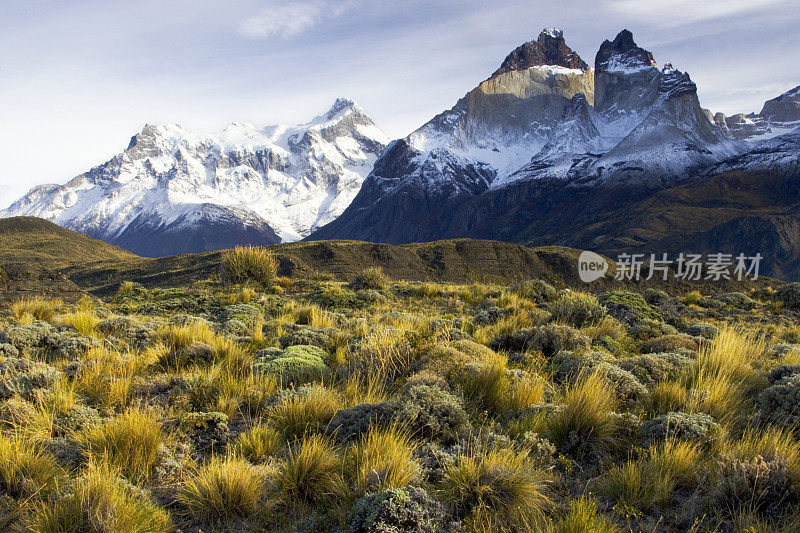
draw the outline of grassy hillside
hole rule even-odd
[[[448,241],[401,247],[349,242],[312,243],[156,260],[123,259],[113,268],[72,270],[94,280],[142,274],[149,284],[123,283],[103,298],[85,297],[73,304],[40,297],[0,307],[0,531],[201,532],[528,532],[795,532],[800,525],[800,444],[796,436],[800,407],[800,284],[725,292],[719,286],[654,288],[593,285],[590,292],[558,290],[574,266],[576,250],[555,248],[533,250],[486,241]],[[369,264],[393,265],[395,280]],[[407,281],[401,275],[419,280],[450,277],[461,281]]]

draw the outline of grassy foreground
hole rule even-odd
[[[199,281],[189,286],[147,289],[130,281],[120,285],[116,295],[100,300],[86,297],[73,306],[49,299],[26,299],[11,303],[0,320],[0,530],[54,532],[270,531],[433,532],[800,531],[800,450],[796,434],[800,413],[800,285],[753,289],[749,294],[610,290],[594,294],[571,291],[533,278],[508,285],[408,282],[388,279],[379,268],[366,269],[346,284],[324,277],[276,278],[278,262],[263,250],[243,249],[222,253],[223,281]]]

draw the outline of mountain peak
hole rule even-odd
[[[609,72],[634,72],[652,68],[657,66],[652,53],[640,47],[635,43],[632,32],[624,28],[612,41],[604,40],[595,58],[595,70]]]
[[[340,113],[349,109],[356,109],[360,107],[357,104],[352,98],[341,97],[337,98],[327,113],[328,118],[331,119],[336,115]]]
[[[511,52],[505,59],[500,68],[491,76],[494,77],[500,74],[516,70],[523,70],[536,66],[557,66],[574,69],[588,70],[588,66],[566,43],[562,31],[554,28],[545,28],[539,35],[537,40],[524,43]]]

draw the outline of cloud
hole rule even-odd
[[[721,18],[756,10],[760,10],[773,4],[783,3],[787,0],[759,0],[755,2],[751,0],[614,0],[608,6],[610,10],[618,15],[627,16],[647,21],[658,27],[674,27]]]
[[[276,2],[247,19],[240,24],[239,30],[242,35],[255,39],[265,39],[277,35],[287,38],[301,33],[326,20],[334,18],[355,7],[358,1],[340,1],[333,3],[320,0],[313,0],[300,2]]]

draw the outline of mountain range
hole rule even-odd
[[[338,99],[328,112],[300,126],[274,125],[259,129],[250,124],[234,123],[215,135],[198,135],[177,125],[146,125],[119,155],[62,185],[38,186],[1,213],[0,217],[36,216],[148,257],[221,249],[240,244],[270,244],[301,239],[316,228],[336,218],[352,200],[389,139],[353,100]]]
[[[295,240],[350,239],[399,244],[462,237],[502,240],[529,245],[561,244],[611,254],[631,251],[760,253],[765,257],[765,274],[800,279],[800,203],[800,86],[765,103],[760,113],[727,116],[701,108],[694,81],[669,63],[661,64],[625,30],[601,45],[591,66],[569,47],[561,30],[545,29],[537,38],[514,49],[489,78],[407,137],[391,142],[355,102],[340,98],[328,112],[304,125],[260,128],[235,123],[216,135],[197,135],[177,126],[146,126],[120,155],[63,185],[39,186],[0,213],[2,217],[25,215],[41,217],[143,255],[156,256],[184,252],[213,250],[243,243],[264,244]]]

